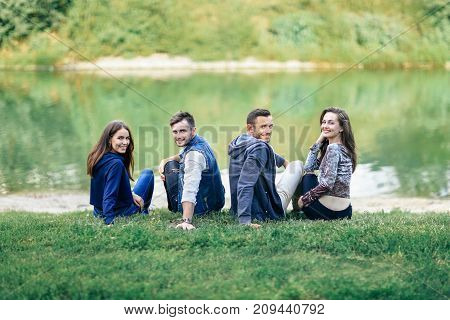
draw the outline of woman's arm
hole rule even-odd
[[[339,160],[340,157],[339,152],[339,146],[336,144],[332,144],[328,146],[321,165],[321,171],[319,175],[319,185],[312,189],[300,198],[300,199],[304,206],[308,205],[315,200],[319,198],[325,193],[331,190],[335,183],[337,175]]]
[[[104,219],[106,224],[111,224],[114,219],[114,209],[117,203],[118,195],[120,184],[120,180],[123,173],[123,166],[118,161],[111,166],[106,174],[105,179],[105,183],[103,197],[103,213],[105,217]]]
[[[305,160],[304,172],[312,172],[317,169],[319,168],[318,159],[318,153],[320,149],[321,145],[322,144],[316,143],[310,148],[306,161]]]
[[[313,172],[313,171],[318,169],[319,167],[318,157],[317,157],[323,142],[324,142],[325,138],[322,132],[317,140],[311,147],[304,165],[304,172]]]

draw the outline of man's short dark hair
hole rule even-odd
[[[178,112],[172,116],[169,123],[171,127],[175,124],[184,120],[186,120],[191,128],[194,128],[195,126],[195,122],[194,118],[191,114],[187,112],[180,111]]]
[[[253,110],[248,114],[247,119],[247,124],[249,124],[254,125],[255,123],[256,118],[260,116],[266,117],[271,115],[270,111],[269,111],[265,109],[258,108]]]

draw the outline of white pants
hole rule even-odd
[[[303,163],[298,160],[289,163],[287,167],[283,173],[277,178],[276,188],[279,195],[281,199],[284,211],[285,213],[288,206],[299,184],[303,174]]]

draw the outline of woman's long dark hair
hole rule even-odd
[[[125,167],[127,171],[129,178],[133,181],[132,175],[134,168],[134,161],[133,156],[134,144],[131,132],[129,128],[123,121],[116,120],[109,123],[105,128],[99,140],[94,146],[90,152],[87,158],[87,174],[93,177],[93,168],[103,156],[106,153],[112,151],[111,139],[118,130],[122,129],[126,129],[129,133],[130,143],[124,155],[125,161]]]
[[[322,123],[322,121],[326,113],[331,112],[336,114],[340,125],[343,129],[341,136],[342,143],[348,151],[350,157],[352,162],[352,171],[354,172],[357,164],[357,160],[356,147],[354,138],[349,118],[346,112],[342,109],[335,107],[328,107],[322,111],[320,118],[320,126]],[[324,156],[329,143],[326,138],[320,149],[319,163],[321,163]]]

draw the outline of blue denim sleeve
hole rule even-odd
[[[105,186],[103,196],[103,208],[104,220],[106,224],[111,224],[114,219],[114,209],[117,203],[118,195],[120,184],[121,176],[123,172],[123,165],[119,162],[115,162],[117,163],[112,164],[105,176]]]
[[[258,149],[249,154],[245,160],[237,186],[237,213],[240,224],[251,224],[252,213],[251,210],[254,194],[254,188],[264,167],[268,159],[268,156],[264,149]]]

